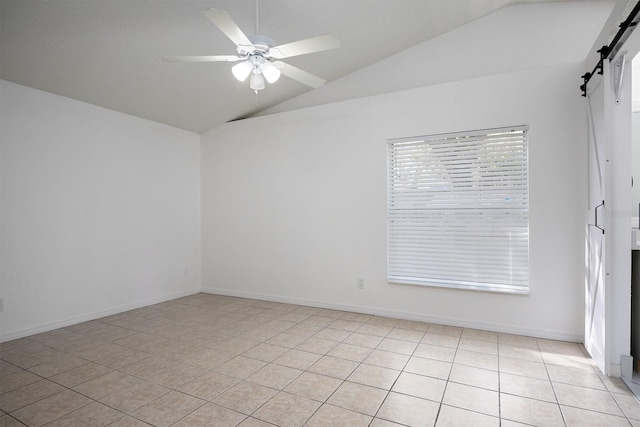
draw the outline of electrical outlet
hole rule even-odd
[[[0,297],[0,311],[3,311],[4,309],[4,298],[2,297]]]
[[[357,288],[360,289],[364,289],[364,278],[357,278]]]

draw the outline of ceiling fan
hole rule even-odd
[[[207,18],[223,32],[230,40],[236,44],[236,55],[190,56],[162,56],[163,61],[173,62],[240,62],[232,67],[232,73],[237,80],[244,81],[250,76],[250,88],[257,92],[265,88],[265,78],[268,83],[275,83],[282,74],[294,80],[314,88],[318,88],[326,83],[324,79],[281,61],[281,59],[338,48],[341,43],[332,33],[280,45],[276,45],[274,41],[268,37],[258,34],[258,4],[256,0],[255,35],[247,35],[242,31],[225,11],[213,8],[203,11]]]

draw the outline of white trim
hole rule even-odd
[[[490,331],[572,342],[581,343],[583,339],[582,334],[571,334],[555,330],[522,328],[498,323],[486,322],[477,322],[472,320],[441,316],[431,316],[418,313],[386,309],[378,307],[370,307],[338,303],[327,301],[316,300],[250,292],[238,291],[234,290],[203,286],[201,292],[205,293],[283,303],[353,312],[407,320],[417,321]]]
[[[0,343],[29,336],[40,333],[50,331],[56,329],[65,327],[83,322],[93,320],[139,308],[172,300],[200,293],[200,289],[193,289],[191,290],[178,292],[160,297],[152,298],[132,303],[125,304],[107,309],[92,312],[58,321],[46,323],[12,332],[0,335]]]

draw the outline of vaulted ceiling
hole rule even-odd
[[[312,89],[286,77],[256,94],[248,88],[248,83],[235,81],[230,71],[232,63],[169,63],[161,61],[162,55],[200,55],[235,54],[235,45],[201,13],[210,7],[225,10],[245,33],[254,34],[256,1],[250,0],[0,0],[0,78],[16,83],[173,126],[201,133],[224,122],[248,116],[291,99]],[[286,61],[331,82],[410,47],[463,25],[508,5],[533,2],[523,0],[264,0],[259,5],[259,32],[270,37],[280,44],[329,33],[335,34],[342,42],[339,49],[292,58]]]

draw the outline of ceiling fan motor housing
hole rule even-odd
[[[275,42],[271,38],[261,35],[247,35],[248,39],[253,43],[255,50],[251,50],[251,46],[244,46],[238,45],[237,50],[238,54],[243,56],[248,55],[261,54],[261,56],[265,56],[268,52],[271,47],[275,46]]]

